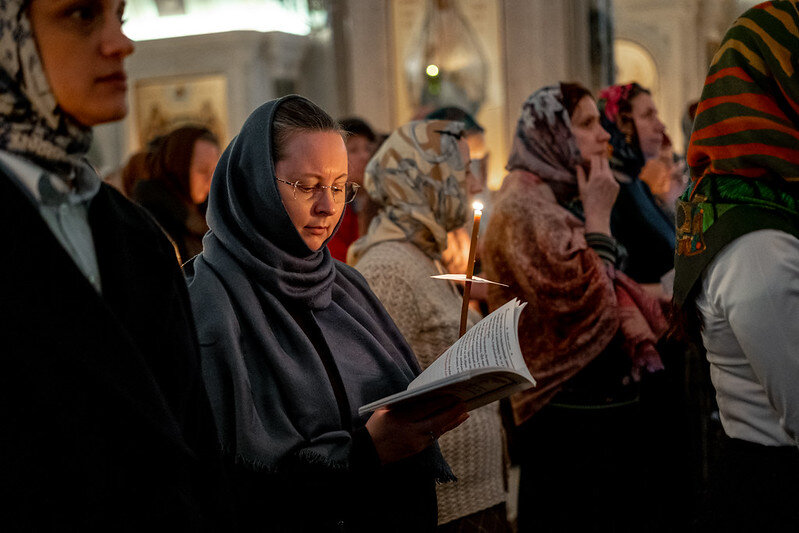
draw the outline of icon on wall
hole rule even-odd
[[[225,75],[205,75],[203,76],[187,76],[164,78],[156,78],[137,81],[135,89],[135,99],[136,119],[139,147],[143,147],[153,139],[184,125],[201,125],[206,127],[216,135],[223,147],[228,143],[227,83]]]

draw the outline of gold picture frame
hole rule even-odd
[[[216,135],[221,145],[225,146],[229,139],[229,125],[227,95],[227,77],[220,74],[166,77],[138,80],[135,84],[135,119],[137,148],[141,149],[155,138],[184,125],[201,125],[206,127]]]

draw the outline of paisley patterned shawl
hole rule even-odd
[[[571,121],[564,106],[560,86],[549,86],[536,91],[524,103],[507,169],[512,169],[494,200],[492,215],[483,239],[482,259],[487,277],[509,285],[489,287],[488,304],[493,311],[515,296],[529,304],[520,318],[519,334],[524,358],[538,385],[511,398],[515,422],[520,425],[541,409],[563,388],[564,384],[606,349],[617,332],[623,337],[622,350],[630,358],[632,378],[663,369],[663,364],[654,346],[667,327],[659,303],[623,273],[606,264],[586,243],[584,222],[575,214],[573,198],[578,194],[575,168],[581,158],[571,128]]]
[[[758,5],[744,13],[728,31],[711,64],[699,105],[687,157],[693,179],[678,205],[675,293],[675,301],[679,306],[685,301],[705,267],[722,247],[742,234],[759,229],[773,228],[795,233],[799,214],[799,2],[782,0]],[[734,208],[736,216],[726,216]]]
[[[439,259],[447,244],[447,233],[463,225],[467,216],[465,184],[466,168],[459,151],[458,142],[465,126],[460,122],[436,120],[412,121],[397,129],[383,144],[367,165],[364,183],[366,190],[374,201],[382,207],[371,223],[367,234],[353,243],[348,251],[348,263],[353,266],[368,248],[381,242],[401,240],[413,243],[433,260]]]

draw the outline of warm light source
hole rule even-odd
[[[481,214],[482,210],[483,210],[484,206],[481,201],[474,201],[472,205],[472,209],[477,212]]]
[[[434,64],[431,64],[427,66],[426,70],[426,74],[430,77],[435,77],[439,75],[439,70],[438,66]]]
[[[311,12],[306,8],[286,6],[276,0],[263,0],[258,3],[226,0],[218,0],[199,4],[187,2],[184,14],[161,16],[154,6],[140,2],[133,2],[128,11],[128,19],[124,27],[125,34],[135,41],[140,41],[193,35],[234,31],[252,31],[265,32],[278,31],[298,35],[309,35],[311,28]]]

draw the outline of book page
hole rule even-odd
[[[440,356],[408,386],[408,391],[467,370],[492,367],[509,368],[525,373],[529,373],[518,349],[518,323],[520,314],[525,305],[513,299],[486,317],[469,330],[452,346]]]
[[[412,390],[407,390],[368,404],[359,408],[359,414],[364,414],[387,405],[394,409],[413,409],[422,406],[428,407],[437,403],[450,404],[454,399],[463,402],[468,411],[474,409],[518,391],[527,389],[535,384],[519,372],[494,368],[468,371],[427,386],[422,386]]]

